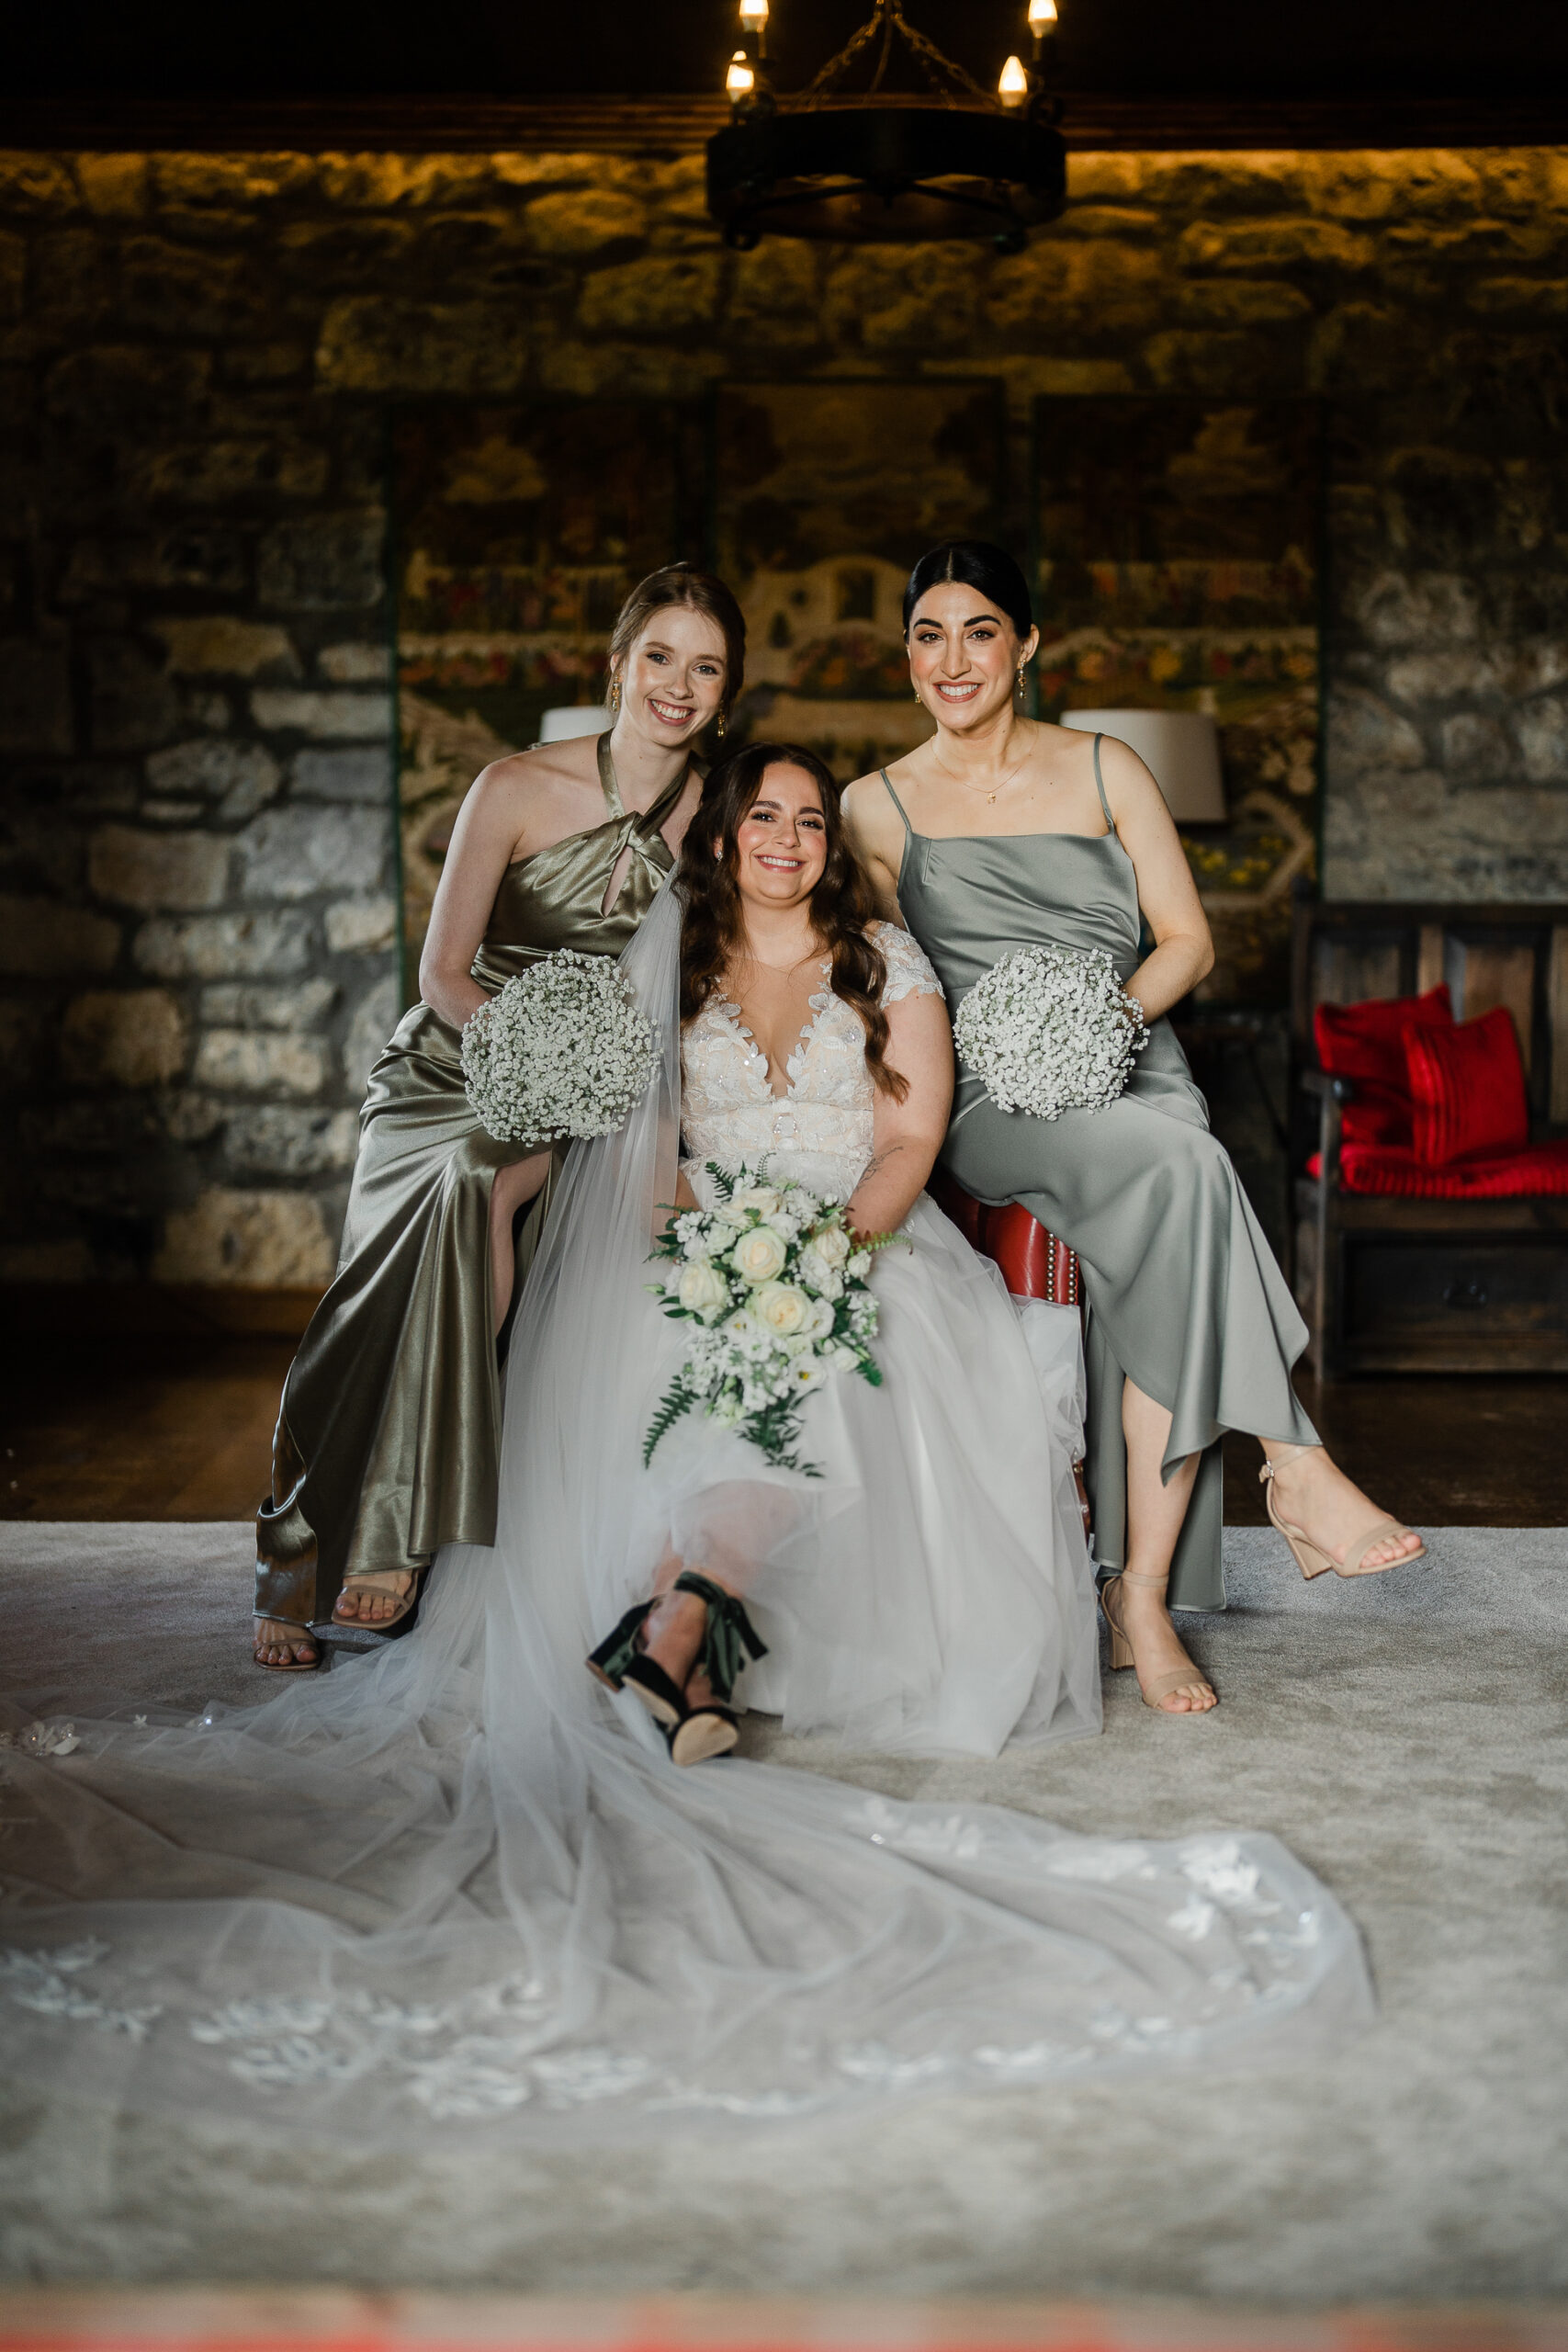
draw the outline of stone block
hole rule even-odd
[[[217,737],[189,741],[151,756],[146,763],[148,780],[155,791],[165,794],[196,793],[218,803],[217,814],[226,821],[252,817],[276,796],[282,780],[280,768],[263,746]]]
[[[276,1104],[260,1104],[234,1109],[224,1122],[223,1148],[225,1159],[237,1172],[265,1177],[304,1177],[336,1173],[353,1166],[357,1148],[358,1123],[356,1114],[348,1110],[328,1111]]]
[[[1267,388],[1285,388],[1294,378],[1291,346],[1275,331],[1170,330],[1152,336],[1144,347],[1143,359],[1149,380],[1162,390],[1229,397]]]
[[[94,639],[88,647],[89,726],[93,749],[102,752],[144,751],[164,743],[180,731],[184,713],[180,696],[163,671],[134,639],[113,637]]]
[[[1549,695],[1517,706],[1510,720],[1526,775],[1532,783],[1560,785],[1568,783],[1568,698]],[[1560,812],[1558,825],[1560,836],[1568,832]]]
[[[1369,692],[1340,684],[1331,691],[1328,711],[1328,756],[1330,775],[1337,779],[1374,768],[1382,770],[1420,767],[1426,756],[1421,738],[1410,722]]]
[[[348,209],[415,209],[479,201],[494,193],[496,175],[492,157],[480,153],[415,154],[385,153],[324,153],[317,158],[321,193],[330,204]]]
[[[149,158],[140,153],[81,153],[74,158],[75,175],[87,209],[103,219],[122,220],[137,217],[146,209],[149,192]]]
[[[1479,636],[1479,608],[1473,583],[1459,575],[1430,572],[1408,574],[1385,571],[1364,582],[1348,583],[1343,605],[1372,646],[1392,650],[1411,647],[1425,650],[1473,644]]]
[[[170,1215],[152,1270],[154,1279],[163,1283],[268,1287],[326,1287],[335,1270],[335,1244],[318,1200],[307,1193],[215,1188],[202,1194],[193,1207]]]
[[[1143,157],[1138,193],[1168,220],[1191,220],[1199,216],[1239,214],[1285,215],[1303,201],[1303,177],[1300,153],[1289,150],[1235,152],[1153,153]],[[1074,184],[1087,195],[1090,189],[1080,180],[1076,156],[1070,168]]]
[[[733,264],[728,307],[730,324],[748,337],[770,341],[815,342],[819,330],[817,254],[809,245],[768,238],[751,254],[738,256]]]
[[[390,811],[333,806],[286,807],[264,812],[240,838],[242,889],[249,899],[299,899],[322,890],[368,891],[381,881],[391,841]]]
[[[1494,714],[1461,711],[1445,719],[1439,731],[1440,757],[1445,775],[1456,781],[1483,784],[1507,777],[1515,771],[1516,754],[1502,723]]]
[[[632,195],[596,186],[538,195],[528,203],[524,219],[525,234],[537,252],[578,256],[643,238],[648,225],[645,206]]]
[[[316,656],[318,671],[333,684],[353,685],[388,683],[391,673],[390,650],[386,643],[351,640],[321,648]]]
[[[181,429],[198,429],[203,420],[210,377],[210,356],[204,352],[159,350],[142,346],[92,347],[66,354],[51,368],[45,383],[45,409],[52,420],[82,436],[91,447],[111,437],[135,443]]]
[[[277,496],[300,500],[319,497],[328,486],[329,458],[326,449],[287,436],[217,440],[140,452],[130,469],[131,486],[136,496],[152,502],[218,510],[236,503],[251,504]]]
[[[579,325],[587,333],[672,335],[712,322],[717,311],[722,259],[716,253],[654,257],[595,271],[585,278],[578,311]]]
[[[121,943],[120,923],[103,916],[49,899],[28,899],[0,894],[0,972],[17,977],[73,978],[108,972],[117,961]]]
[[[223,614],[187,618],[160,618],[148,625],[165,646],[170,672],[182,676],[227,675],[248,679],[297,677],[301,673],[299,658],[286,631],[275,625],[250,623]]]
[[[326,1048],[320,1038],[227,1028],[208,1031],[198,1041],[193,1070],[195,1084],[222,1092],[282,1093],[309,1098],[320,1093],[327,1074]]]
[[[327,740],[361,740],[390,737],[391,706],[389,695],[365,692],[259,689],[251,695],[251,711],[256,725],[268,732],[298,732]]]
[[[688,399],[696,397],[727,374],[729,363],[726,351],[685,342],[655,345],[618,343],[590,345],[564,339],[549,341],[538,352],[537,375],[539,389],[549,393],[581,398]]]
[[[299,1030],[315,1027],[330,1014],[339,993],[336,983],[321,978],[311,978],[288,988],[223,983],[202,989],[201,1016],[205,1023],[221,1027],[251,1029]]]
[[[119,316],[132,332],[164,337],[216,338],[258,327],[265,316],[264,291],[253,261],[243,254],[206,250],[196,252],[159,237],[142,236],[127,239],[119,252]]]
[[[397,934],[397,909],[389,898],[340,900],[327,909],[325,920],[326,944],[331,953],[364,955],[389,950],[395,945]]]
[[[1428,653],[1416,652],[1390,663],[1384,676],[1389,693],[1399,701],[1417,706],[1495,691],[1500,684],[1491,655],[1472,647],[1457,647]]]
[[[1192,272],[1231,272],[1248,277],[1261,270],[1313,269],[1356,273],[1371,268],[1376,256],[1371,239],[1333,221],[1298,216],[1259,220],[1195,221],[1182,233],[1178,249],[1182,266]]]
[[[141,927],[133,945],[134,961],[141,970],[159,978],[209,979],[290,976],[306,970],[312,959],[313,930],[310,919],[302,912],[279,910],[150,921]],[[0,950],[4,945],[5,932],[0,929]]]
[[[1179,317],[1198,324],[1246,328],[1274,325],[1298,321],[1312,316],[1312,303],[1300,289],[1281,281],[1218,278],[1190,281],[1177,288],[1177,305]]]
[[[383,591],[384,514],[378,507],[290,521],[277,526],[263,538],[258,556],[258,594],[264,606],[283,610],[317,611],[367,608],[379,603]]]
[[[1461,902],[1554,899],[1568,897],[1568,836],[1562,825],[1560,789],[1496,785],[1483,791],[1450,785],[1434,770],[1363,775],[1350,794],[1330,791],[1325,807],[1324,889],[1329,898],[1448,899]]]
[[[15,753],[63,753],[73,750],[73,733],[67,648],[58,640],[17,637],[0,641],[0,750]]]
[[[165,1097],[161,1105],[165,1133],[171,1140],[186,1145],[205,1142],[215,1134],[222,1124],[230,1106],[209,1096],[181,1091]]]
[[[353,1013],[343,1049],[343,1082],[356,1103],[363,1096],[370,1071],[398,1024],[402,1008],[397,981],[390,974],[377,981],[361,998]]]
[[[75,542],[60,588],[61,603],[73,605],[101,595],[156,589],[193,589],[226,597],[237,597],[246,590],[247,571],[244,543],[238,534],[192,525],[147,538],[118,539],[85,538]]]
[[[1414,341],[1407,315],[1397,309],[1361,302],[1348,302],[1335,307],[1318,321],[1308,351],[1306,379],[1313,390],[1356,392],[1408,387],[1413,376],[1425,372],[1426,365],[1418,340]]]
[[[529,368],[529,343],[525,322],[510,306],[499,311],[494,304],[424,304],[374,295],[344,298],[331,306],[322,323],[315,357],[317,379],[324,390],[476,396],[513,394],[524,385]]]
[[[1159,236],[1164,225],[1160,212],[1150,209],[1102,204],[1071,203],[1055,226],[1054,234],[1089,238],[1100,243]],[[1077,184],[1076,165],[1072,175]]]
[[[408,282],[409,272],[428,265],[429,223],[369,216],[291,221],[282,232],[277,250],[286,275],[291,282],[337,291],[362,291],[379,283],[393,290]]]
[[[310,366],[311,349],[305,344],[271,341],[251,345],[229,343],[220,355],[224,381],[234,385],[269,387],[295,382],[304,378]]]
[[[143,1087],[169,1083],[184,1069],[188,1040],[187,1020],[182,1005],[164,989],[88,992],[71,1001],[62,1018],[61,1038],[62,1072],[68,1080],[78,1083]]]
[[[182,910],[215,907],[227,894],[230,843],[203,832],[151,832],[111,823],[97,829],[89,842],[88,870],[90,888],[101,899],[141,909]]]
[[[1477,280],[1467,288],[1467,307],[1480,314],[1551,324],[1568,318],[1568,279],[1497,277]]]
[[[159,152],[152,159],[155,190],[162,206],[219,206],[245,214],[285,197],[303,197],[311,191],[316,175],[315,158],[302,153],[192,153]]]
[[[1058,345],[1064,336],[1096,340],[1136,332],[1156,322],[1161,311],[1165,276],[1159,255],[1145,248],[1122,243],[1085,243],[1039,242],[1024,254],[999,261],[993,272],[988,309],[992,325],[1004,335]],[[976,266],[968,248],[959,248],[966,255],[971,275]]]
[[[32,1085],[46,1074],[52,1061],[55,1024],[52,1010],[29,998],[0,997],[0,1069],[9,1086],[17,1089]]]
[[[822,323],[830,338],[852,346],[858,342],[870,350],[913,346],[934,349],[966,345],[971,341],[981,278],[972,249],[949,241],[910,247],[868,246],[850,253],[829,268],[823,289]]]
[[[334,752],[309,750],[299,752],[292,766],[292,788],[295,798],[388,807],[391,804],[391,749],[378,746]]]
[[[48,154],[25,151],[0,151],[0,214],[42,215],[74,212],[79,201],[75,183],[64,164]]]

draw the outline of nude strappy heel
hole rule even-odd
[[[1384,1537],[1414,1532],[1391,1516],[1380,1518],[1349,1542],[1343,1566],[1313,1542],[1303,1529],[1283,1519],[1276,1507],[1273,1483],[1276,1469],[1316,1448],[1297,1445],[1275,1463],[1266,1461],[1258,1476],[1265,1487],[1269,1521],[1284,1539],[1306,1580],[1330,1570],[1341,1577],[1383,1573],[1426,1556],[1427,1547],[1421,1542],[1416,1550],[1370,1567],[1362,1566],[1367,1552]]]
[[[1099,1588],[1099,1600],[1111,1634],[1111,1669],[1136,1668],[1134,1649],[1109,1605],[1109,1593],[1113,1587],[1123,1583],[1166,1590],[1169,1578],[1146,1576],[1123,1570],[1106,1579]],[[1146,1690],[1139,1684],[1143,1704],[1162,1714],[1203,1713],[1213,1710],[1195,1708],[1179,1711],[1165,1709],[1159,1702],[1177,1690],[1200,1686],[1213,1690],[1211,1679],[1191,1662],[1185,1668],[1171,1670],[1156,1679]]]

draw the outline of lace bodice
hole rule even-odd
[[[694,1162],[693,1182],[701,1194],[700,1170],[710,1159],[728,1169],[768,1160],[779,1174],[791,1174],[815,1191],[844,1200],[852,1191],[873,1152],[875,1090],[866,1067],[863,1028],[854,1010],[831,991],[824,960],[821,988],[809,998],[812,1015],[786,1065],[787,1091],[780,1097],[772,1091],[767,1064],[734,1003],[715,996],[689,1025],[682,1040],[682,1137]],[[888,969],[882,1002],[885,1007],[910,994],[942,994],[941,983],[916,940],[894,924],[878,922],[869,928]]]

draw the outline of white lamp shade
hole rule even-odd
[[[1221,822],[1226,819],[1216,722],[1208,714],[1152,709],[1084,709],[1063,712],[1061,723],[1067,728],[1106,734],[1127,744],[1145,763],[1159,786],[1174,820],[1185,822]]]
[[[609,730],[614,723],[614,715],[606,706],[572,706],[548,708],[542,715],[538,740],[542,743],[557,742],[590,734],[597,735]]]

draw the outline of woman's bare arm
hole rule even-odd
[[[488,995],[470,977],[470,968],[487,926],[502,876],[516,854],[521,821],[522,794],[513,757],[484,769],[468,794],[458,814],[434,899],[429,929],[420,962],[419,981],[422,999],[455,1027],[461,1027]]]
[[[845,789],[840,807],[852,848],[870,878],[880,915],[906,929],[897,901],[897,882],[905,838],[903,828],[879,775],[860,778]]]
[[[1151,1021],[1168,1010],[1213,967],[1214,955],[1209,926],[1175,825],[1156,783],[1143,762],[1128,747],[1107,737],[1102,743],[1102,770],[1120,839],[1133,862],[1140,906],[1157,944],[1125,984]]]
[[[848,1204],[848,1223],[860,1237],[897,1229],[925,1185],[947,1130],[953,1088],[953,1061],[951,1029],[944,1001],[938,994],[907,996],[886,1008],[890,1036],[886,1058],[909,1083],[902,1103],[879,1091],[875,1099],[873,1158]]]

